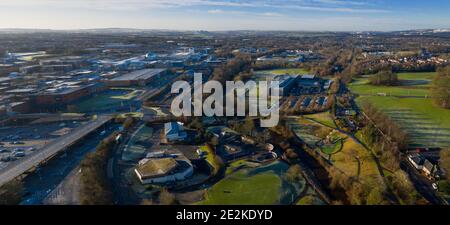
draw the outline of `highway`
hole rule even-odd
[[[76,128],[70,133],[59,138],[33,153],[23,158],[13,162],[5,168],[0,171],[0,186],[8,182],[42,163],[51,158],[55,155],[61,151],[77,142],[78,140],[92,132],[100,127],[112,119],[112,116],[108,115],[102,115],[97,117],[94,121],[90,121],[86,124]]]

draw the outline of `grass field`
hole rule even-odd
[[[370,85],[367,77],[359,78],[355,79],[355,81],[348,86],[352,91],[361,95],[372,95],[385,94],[388,96],[416,96],[429,97],[429,88],[432,80],[436,73],[432,72],[433,73],[399,73],[398,77],[400,81],[400,85],[396,86],[378,86]]]
[[[288,168],[288,165],[282,162],[278,161],[265,166],[254,168],[247,168],[238,170],[230,174],[220,181],[207,191],[204,202],[203,201],[198,204],[213,205],[228,205],[232,204],[245,205],[261,205],[284,204],[292,204],[294,199],[300,194],[305,187],[305,182],[297,182],[293,184],[285,180],[284,174]]]
[[[141,92],[136,90],[116,89],[111,89],[83,100],[80,103],[74,104],[76,112],[89,112],[94,110],[99,111],[114,111],[115,108],[120,107],[126,106],[128,102],[137,96]]]
[[[410,97],[413,96],[430,96],[429,89],[430,85],[435,73],[399,73],[398,76],[402,85],[394,87],[383,87],[367,85],[367,78],[360,78],[349,86],[352,91],[361,95],[356,101],[360,103],[366,100],[372,103],[388,115],[395,121],[408,133],[410,140],[410,147],[450,147],[450,110],[439,108],[432,104],[432,99],[420,97]],[[388,94],[388,96],[372,96],[380,92]]]
[[[347,138],[344,142],[342,150],[337,153],[332,155],[331,159],[334,165],[342,171],[349,176],[362,177],[360,178],[375,177],[379,177],[380,175],[376,164],[369,151],[362,146],[357,143],[351,138]]]
[[[304,117],[315,121],[320,123],[324,125],[332,128],[336,128],[336,125],[335,125],[333,120],[329,112],[325,112],[321,113],[313,114],[309,115],[305,115]]]

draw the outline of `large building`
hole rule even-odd
[[[32,101],[35,105],[44,106],[63,105],[71,103],[75,101],[91,95],[92,94],[105,90],[105,86],[100,84],[89,84],[87,85],[65,85],[53,88],[50,88],[38,93],[31,96]]]
[[[164,152],[157,154],[149,154],[145,159],[141,160],[135,169],[135,172],[142,184],[162,184],[166,183],[171,182],[181,181],[186,179],[193,175],[193,167],[190,161],[185,157],[179,153],[172,154]]]
[[[165,74],[167,70],[165,69],[143,69],[145,70],[140,70],[125,74],[115,78],[106,81],[107,85],[110,86],[114,87],[135,86],[145,86],[156,79],[158,79],[163,75]]]

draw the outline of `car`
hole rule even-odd
[[[438,190],[438,185],[436,183],[432,183],[432,187],[434,190]]]
[[[23,152],[18,151],[18,152],[13,153],[13,157],[24,157],[25,155],[25,153]]]
[[[11,152],[7,149],[5,149],[1,148],[0,150],[0,154],[1,153]]]

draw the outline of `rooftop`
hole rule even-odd
[[[167,69],[143,69],[145,70],[140,70],[125,74],[121,76],[117,77],[111,80],[117,81],[136,80],[145,80],[157,75],[165,71]]]
[[[165,175],[176,168],[178,164],[176,160],[172,158],[159,158],[155,159],[151,158],[152,159],[145,159],[139,163],[139,164],[136,169],[140,173],[142,177],[156,177]]]

